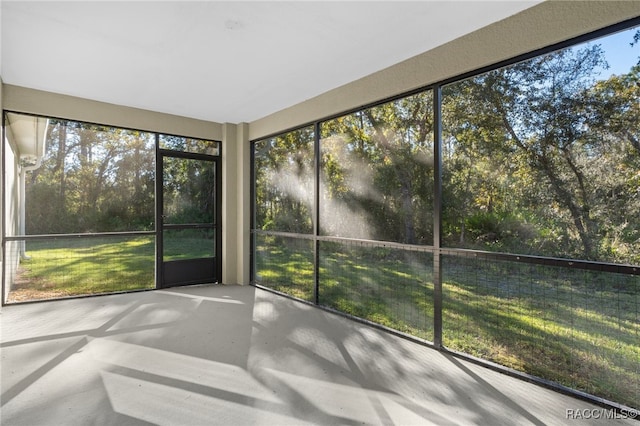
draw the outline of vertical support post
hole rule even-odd
[[[162,259],[163,253],[163,237],[162,233],[163,215],[163,175],[162,171],[163,167],[162,163],[163,159],[159,149],[159,134],[155,132],[155,153],[156,165],[155,174],[156,178],[155,191],[155,238],[156,242],[155,246],[156,250],[156,266],[155,270],[156,280],[155,278],[156,288],[161,288],[163,282]]]
[[[219,282],[222,282],[224,261],[227,256],[222,249],[223,245],[223,232],[224,228],[223,211],[224,205],[222,202],[223,197],[222,194],[223,188],[222,186],[224,181],[222,175],[224,171],[220,156],[213,162],[215,169],[215,210],[214,214],[215,222],[215,276]],[[221,143],[219,146],[219,154],[224,153],[224,147]]]
[[[441,107],[442,87],[439,85],[433,89],[434,137],[434,212],[434,222],[433,226],[434,234],[434,255],[433,260],[434,276],[434,345],[438,348],[442,348],[442,328],[443,330],[442,315],[443,296],[442,287],[442,262],[441,255],[442,221],[442,126]]]
[[[320,168],[321,164],[320,151],[320,122],[315,122],[314,127],[314,202],[313,225],[314,261],[314,304],[320,304],[319,279],[320,258],[319,249],[319,244],[320,226],[319,222],[320,218]]]
[[[224,123],[222,128],[221,165],[222,170],[218,170],[222,177],[222,217],[217,219],[221,222],[222,240],[222,275],[221,284],[239,284],[238,273],[238,260],[237,256],[239,243],[238,222],[243,220],[238,217],[238,194],[242,189],[238,174],[238,155],[237,125],[232,123]]]
[[[250,188],[249,195],[249,212],[250,216],[249,225],[249,239],[250,237],[249,245],[250,249],[249,260],[249,284],[255,283],[256,279],[255,275],[256,269],[256,261],[255,257],[256,251],[256,235],[254,231],[256,228],[256,186],[255,163],[255,143],[248,140],[248,130],[247,128],[246,137],[249,148],[250,163],[249,170],[249,184]]]
[[[0,118],[0,174],[0,245],[0,279],[1,285],[0,306],[4,306],[6,301],[8,283],[5,282],[6,255],[5,238],[5,220],[6,215],[5,206],[5,151],[6,147],[5,132],[5,125],[6,127],[2,98],[2,88],[3,84],[0,78],[0,114],[3,114]]]
[[[237,264],[237,279],[239,284],[244,285],[251,283],[250,272],[252,268],[251,266],[252,252],[250,240],[250,234],[254,221],[251,219],[252,205],[253,184],[251,167],[252,162],[251,159],[252,154],[250,143],[248,139],[249,127],[248,123],[241,123],[236,126],[237,158],[238,181],[239,183],[237,205],[237,214],[238,218],[237,229],[238,239]]]

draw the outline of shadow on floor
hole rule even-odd
[[[596,409],[592,405],[467,362],[331,313],[252,287],[230,286],[202,286],[3,307],[2,311],[1,424],[21,425],[152,424],[180,425],[243,424],[341,424],[565,424],[567,409]]]

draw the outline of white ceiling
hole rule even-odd
[[[0,75],[5,83],[112,103],[218,122],[250,122],[397,63],[539,3],[539,0],[465,1],[322,1],[282,1],[234,2],[212,1],[68,1],[2,1],[0,5],[1,29]]]

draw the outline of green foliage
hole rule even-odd
[[[312,126],[291,132],[281,136],[254,143],[255,209],[255,225],[257,229],[284,231],[299,233],[309,233],[313,230],[312,217],[313,193],[313,151],[314,132]]]
[[[154,186],[155,178],[154,141],[152,135],[140,132],[61,120],[51,120],[48,129],[46,151],[41,167],[27,174],[26,191],[26,230],[28,234],[72,233],[147,230],[153,229],[154,217]]]
[[[322,123],[321,166],[323,185],[321,212],[337,211],[337,215],[323,218],[321,225],[326,234],[402,242],[414,244],[431,244],[433,239],[432,225],[430,219],[433,207],[433,118],[431,92],[425,92]]]
[[[499,236],[499,219],[496,214],[482,213],[476,213],[466,219],[466,225],[469,232],[474,237],[478,238],[485,236],[490,239],[497,239]],[[489,236],[489,234],[493,234],[493,236]]]
[[[60,120],[50,120],[47,137],[46,152],[41,167],[27,174],[26,191],[26,229],[28,234],[79,233],[153,230],[155,219],[155,135],[138,131]],[[212,223],[215,209],[216,177],[212,162],[164,157],[163,172],[165,216],[177,223]],[[161,142],[173,149],[187,149],[200,152],[218,151],[218,143],[164,135]]]
[[[163,157],[163,163],[162,167],[163,173],[163,205],[164,223],[171,224],[200,223],[213,223],[216,206],[216,184],[215,166],[210,161],[169,157]]]
[[[623,75],[602,80],[597,77],[607,63],[598,45],[564,50],[517,64],[447,86],[443,93],[443,149],[444,153],[443,190],[443,229],[445,245],[475,248],[481,245],[484,249],[614,262],[639,263],[638,171],[640,167],[640,124],[638,66]]]
[[[446,246],[634,264],[640,261],[640,66],[633,67],[628,73],[602,78],[601,74],[606,68],[606,57],[597,43],[562,50],[444,86],[442,110],[442,242]],[[434,179],[433,106],[432,92],[427,91],[320,123],[320,233],[325,235],[429,245],[433,244]],[[308,128],[256,143],[256,225],[257,229],[311,233],[312,229],[313,195],[313,129]]]

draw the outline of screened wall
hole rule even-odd
[[[163,231],[156,222],[159,210],[165,222],[171,220],[178,223],[212,222],[217,211],[215,203],[217,186],[215,174],[195,163],[183,161],[182,156],[201,156],[207,161],[220,155],[219,142],[74,121],[7,112],[5,116],[6,136],[4,146],[4,224],[3,247],[5,261],[3,267],[4,303],[11,303],[157,288],[158,269],[163,259],[157,248],[157,233]],[[180,252],[172,258],[211,257],[218,240],[212,227],[206,228],[207,238],[201,238],[202,230],[183,229],[188,225],[181,225],[180,229],[172,229],[170,238],[165,236],[165,249]],[[157,211],[158,186],[157,177],[159,152],[166,155],[162,186],[164,206]],[[36,122],[41,128],[37,136],[30,129]]]
[[[547,381],[636,408],[640,407],[640,168],[640,56],[637,26],[599,38],[566,45],[442,83],[390,100],[253,142],[252,281],[257,285],[357,317],[451,350],[489,361]]]

